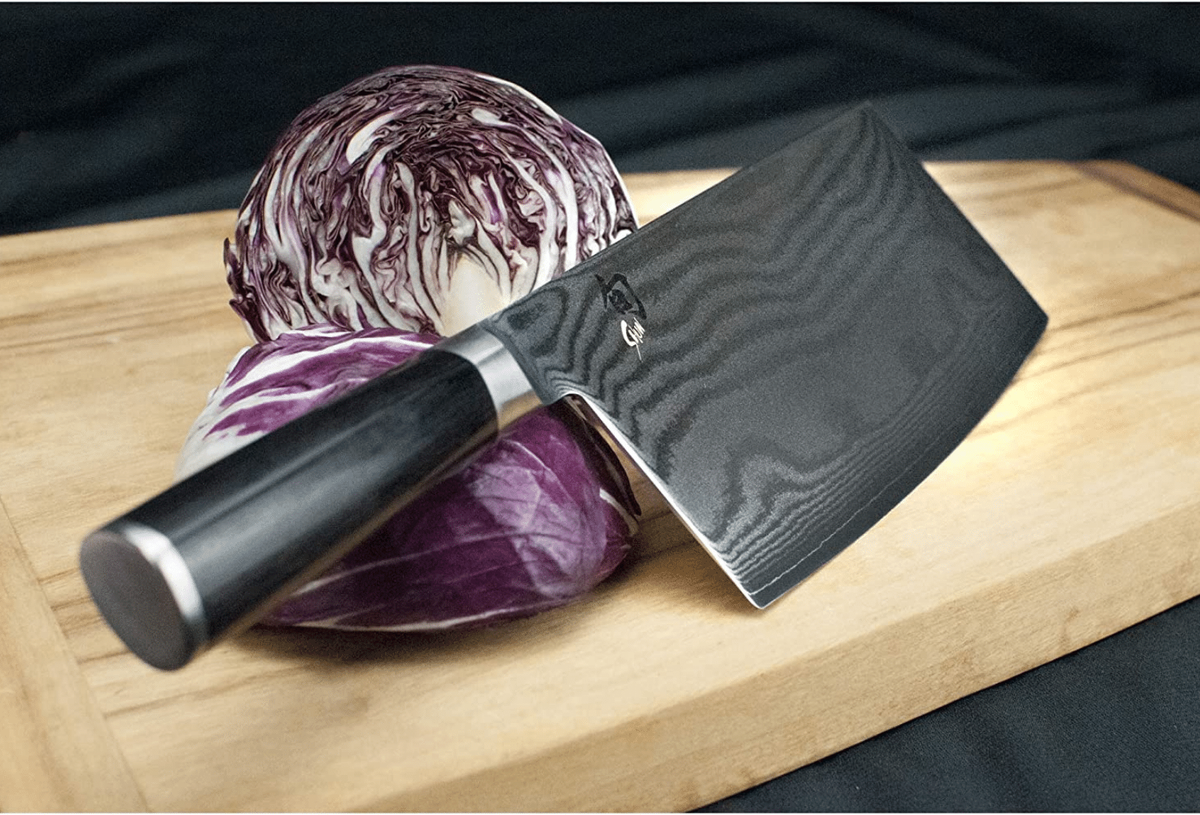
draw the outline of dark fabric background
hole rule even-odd
[[[274,138],[303,107],[361,75],[394,63],[453,64],[493,73],[526,87],[605,143],[621,171],[740,165],[768,152],[844,105],[871,99],[923,159],[1124,158],[1200,191],[1200,8],[1192,5],[627,4],[0,5],[0,234],[236,206]],[[1194,811],[1200,809],[1200,601],[1192,601],[1089,648],[939,710],[818,763],[711,806],[714,811],[969,810]]]

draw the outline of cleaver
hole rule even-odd
[[[81,570],[97,607],[130,650],[157,669],[177,669],[222,638],[241,630],[366,537],[381,523],[525,413],[568,396],[577,397],[664,496],[675,513],[752,603],[764,608],[847,547],[908,494],[949,454],[1001,395],[1045,328],[1045,313],[872,108],[851,110],[676,208],[503,310],[339,399],[284,425],[88,535],[80,548]]]

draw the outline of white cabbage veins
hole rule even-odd
[[[633,230],[636,225],[626,191],[603,146],[527,92],[508,82],[465,70],[413,65],[378,72],[326,97],[302,113],[285,132],[254,181],[240,211],[233,243],[226,244],[225,257],[233,306],[257,341],[270,339],[289,329],[322,322],[353,329],[382,325],[448,336],[515,300]]]

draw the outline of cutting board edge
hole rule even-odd
[[[1114,160],[1092,160],[1078,162],[1071,165],[1081,174],[1103,182],[1114,188],[1156,204],[1193,220],[1200,220],[1200,195],[1186,186],[1155,174],[1131,162]]]
[[[9,692],[0,695],[0,722],[5,722],[5,758],[0,780],[0,809],[7,811],[62,811],[83,810],[144,811],[148,808],[140,786],[93,693],[29,562],[23,544],[0,500],[0,584],[4,589],[6,632],[0,644],[0,688]],[[25,710],[16,710],[8,699],[10,695],[25,702]],[[25,642],[8,638],[14,628]]]

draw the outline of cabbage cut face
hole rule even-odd
[[[266,624],[373,630],[415,631],[474,626],[537,613],[575,600],[609,575],[625,556],[635,529],[634,500],[622,470],[607,446],[570,410],[538,410],[508,428],[497,442],[456,474],[443,479],[320,577],[300,589],[262,621]],[[325,324],[310,326],[246,348],[233,361],[188,436],[177,465],[177,477],[186,476],[303,413],[346,392],[420,352],[438,339],[387,328],[352,331]]]
[[[526,91],[506,81],[461,69],[427,66],[389,68],[344,87],[305,110],[284,132],[254,181],[240,211],[232,243],[226,242],[225,259],[233,306],[257,341],[272,339],[289,330],[318,322],[352,330],[385,325],[416,333],[451,335],[515,300],[636,228],[627,193],[603,146]]]

